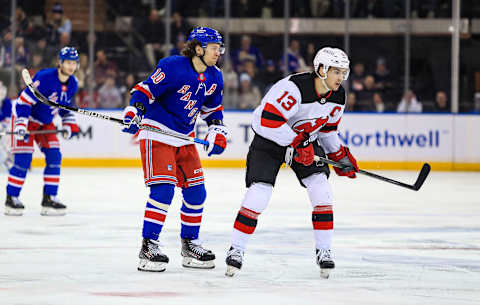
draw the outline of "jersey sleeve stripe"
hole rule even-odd
[[[203,116],[207,116],[212,113],[216,111],[223,111],[224,109],[222,105],[220,105],[214,108],[207,108],[209,107],[202,106],[201,111],[201,115]]]
[[[336,122],[332,123],[328,123],[323,126],[320,130],[320,132],[326,133],[334,131],[336,131],[341,120],[341,118]]]
[[[22,93],[19,98],[19,100],[16,100],[20,103],[18,104],[26,104],[30,106],[31,106],[35,103],[31,98],[26,95],[27,94]]]
[[[140,83],[140,84],[135,85],[131,93],[133,93],[135,91],[139,91],[145,94],[149,99],[150,100],[154,100],[153,96],[150,91],[148,87],[144,84]]]
[[[287,121],[279,111],[272,105],[268,103],[266,103],[261,115],[261,119],[260,122],[261,126],[267,127],[270,128],[277,128],[281,126],[285,123],[287,122]]]

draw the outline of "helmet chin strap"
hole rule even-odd
[[[330,89],[325,81],[325,79],[323,78],[321,78],[322,83],[324,86],[328,91],[333,90],[331,89]]]
[[[204,60],[205,51],[202,47],[203,51],[203,55],[199,56],[200,55],[195,55],[198,56],[202,63],[208,68],[208,66],[206,62]]]
[[[325,76],[323,78],[318,71],[319,71],[320,68],[320,66],[318,70],[317,68],[317,72],[316,70],[315,72],[317,75],[321,80],[323,85],[327,90],[328,91],[333,90],[331,89],[330,89],[325,81],[327,77],[325,72]]]

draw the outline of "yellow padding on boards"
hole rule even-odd
[[[87,168],[92,167],[137,167],[141,168],[142,164],[140,159],[94,159],[72,158],[66,158],[62,160],[62,167],[83,167]],[[359,161],[358,163],[360,168],[366,170],[420,170],[424,162],[381,161]],[[464,163],[442,162],[431,162],[432,170],[443,171],[480,171],[480,163]],[[202,159],[202,166],[206,168],[245,168],[246,164],[246,160],[236,159]],[[40,158],[34,158],[32,162],[32,167],[44,167],[45,165],[44,159]]]

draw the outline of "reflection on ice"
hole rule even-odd
[[[414,192],[365,177],[354,180],[331,177],[335,198],[335,231],[333,248],[337,267],[328,280],[322,279],[315,263],[308,197],[289,170],[281,170],[269,207],[260,216],[257,230],[249,244],[241,273],[233,278],[224,277],[225,257],[235,216],[244,192],[243,170],[223,170],[205,169],[208,194],[201,235],[204,244],[217,254],[216,268],[212,270],[190,270],[181,267],[179,231],[180,197],[175,198],[162,234],[163,250],[171,259],[166,271],[160,274],[142,273],[136,270],[146,189],[142,184],[142,172],[134,169],[63,169],[60,198],[69,206],[67,216],[50,218],[39,216],[43,180],[40,169],[35,169],[27,178],[21,198],[26,206],[24,217],[0,216],[0,304],[185,304],[477,304],[480,297],[480,198],[478,188],[480,173],[433,172],[419,192]],[[414,180],[415,172],[382,172],[387,176],[406,181]]]

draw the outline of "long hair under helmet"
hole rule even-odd
[[[224,44],[223,43],[223,39],[221,35],[217,30],[207,27],[195,27],[190,33],[187,39],[187,41],[197,40],[200,44],[202,48],[206,48],[208,43],[212,43],[219,44],[220,46],[220,54],[224,54],[225,50]]]

